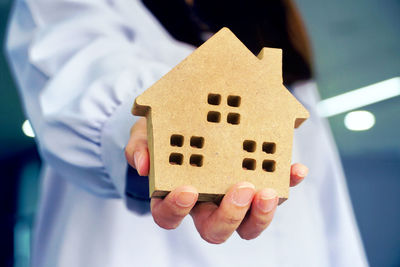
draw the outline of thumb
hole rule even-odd
[[[140,176],[144,176],[148,175],[150,162],[149,161],[149,157],[147,137],[146,118],[140,118],[133,126],[130,133],[130,137],[125,149],[125,155],[126,159],[131,166],[136,169]]]

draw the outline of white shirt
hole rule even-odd
[[[280,206],[270,227],[257,239],[250,241],[241,240],[236,233],[223,245],[211,245],[202,240],[196,231],[190,218],[186,218],[178,229],[168,231],[157,227],[148,211],[149,203],[126,196],[127,165],[123,152],[129,136],[129,130],[136,119],[130,113],[134,98],[156,81],[192,51],[194,47],[175,41],[138,0],[17,0],[12,13],[7,43],[8,56],[20,89],[23,104],[36,134],[36,140],[45,165],[43,171],[40,206],[37,216],[32,256],[32,267],[129,266],[359,266],[367,266],[366,260],[353,214],[340,162],[326,121],[316,115],[317,92],[314,83],[306,83],[295,86],[294,93],[310,112],[311,116],[295,133],[293,160],[307,164],[310,169],[309,177],[297,188],[291,190],[290,199]],[[128,176],[132,180],[142,184],[144,178]]]

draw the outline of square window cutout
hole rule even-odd
[[[241,103],[241,98],[240,96],[230,95],[229,95],[227,99],[227,104],[232,107],[239,107]]]
[[[269,172],[274,172],[275,170],[275,161],[271,160],[264,160],[262,164],[262,167],[264,171]]]
[[[210,93],[209,95],[208,93],[208,97],[207,100],[208,104],[213,105],[219,105],[221,101],[221,95],[219,94],[214,94]]]
[[[236,125],[240,123],[240,114],[236,113],[229,113],[227,116],[227,122],[231,124]]]
[[[276,150],[276,144],[271,142],[264,142],[262,146],[262,151],[268,154],[274,154]]]
[[[183,145],[184,139],[185,138],[181,135],[173,134],[175,135],[171,135],[170,141],[170,145],[173,146],[182,147]]]
[[[209,111],[207,115],[207,120],[208,122],[219,123],[221,118],[221,116],[220,112],[214,111]]]
[[[256,166],[256,161],[254,159],[246,158],[245,158],[242,163],[242,168],[245,170],[255,170]]]
[[[190,140],[190,146],[196,148],[203,148],[204,144],[204,138],[202,137],[196,136],[192,136]]]
[[[172,165],[182,165],[183,163],[183,155],[179,153],[171,153],[169,157],[169,163]]]
[[[194,154],[192,156],[191,154],[190,160],[190,164],[191,166],[200,167],[203,165],[203,157],[202,155]]]
[[[256,142],[251,140],[245,140],[243,143],[243,150],[247,151],[248,152],[254,152],[256,149]]]

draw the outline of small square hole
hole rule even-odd
[[[246,158],[245,158],[242,163],[242,168],[246,170],[255,170],[256,166],[256,161],[254,159]]]
[[[179,153],[171,153],[169,157],[169,163],[172,165],[182,165],[183,161],[183,155]]]
[[[215,123],[219,123],[220,121],[221,116],[220,112],[213,111],[209,111],[207,115],[207,121]]]
[[[239,107],[241,102],[241,98],[240,96],[230,95],[229,97],[228,95],[227,104],[230,106],[235,107]]]
[[[219,94],[214,94],[210,93],[209,95],[208,93],[208,104],[213,105],[219,105],[221,101],[221,95]]]
[[[181,147],[183,146],[184,138],[182,135],[171,135],[170,141],[170,145],[173,146]]]
[[[268,154],[274,154],[276,150],[276,144],[274,143],[268,142],[264,142],[262,146],[262,151],[263,151]]]
[[[274,172],[275,170],[275,161],[271,160],[264,160],[262,164],[262,167],[264,171],[269,172]]]
[[[192,136],[190,140],[190,146],[193,147],[198,148],[202,148],[204,145],[204,139],[203,137],[193,136]]]
[[[243,149],[248,152],[254,152],[256,149],[256,142],[251,140],[245,140],[243,143]]]
[[[236,125],[240,123],[240,114],[236,113],[229,113],[227,117],[227,121],[228,123]]]
[[[201,167],[203,164],[203,157],[202,155],[194,154],[190,156],[190,165],[192,166]]]

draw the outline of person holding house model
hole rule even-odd
[[[44,163],[40,203],[33,241],[32,266],[244,266],[366,266],[367,264],[354,219],[338,157],[326,122],[316,115],[317,91],[311,79],[310,53],[298,14],[290,1],[271,2],[257,1],[178,1],[99,0],[16,0],[11,17],[7,43],[7,51],[28,117],[33,126]],[[285,83],[310,112],[310,118],[295,134],[293,162],[302,162],[311,168],[309,176],[298,189],[291,192],[291,199],[278,208],[275,192],[267,188],[256,192],[250,183],[239,183],[231,188],[219,206],[209,203],[195,205],[198,191],[189,185],[175,189],[163,200],[148,200],[147,195],[147,179],[139,176],[131,169],[126,170],[129,163],[141,175],[147,175],[149,166],[145,120],[131,117],[130,110],[133,99],[173,67],[222,26],[228,26],[255,54],[263,46],[282,47],[284,52],[283,67]],[[293,164],[291,171],[291,185],[299,184],[308,171],[303,164]],[[276,212],[275,219],[266,232],[261,234],[271,221]],[[195,225],[190,221],[189,212]]]

